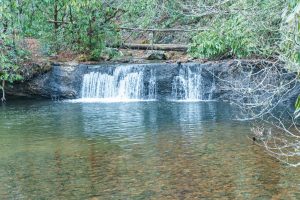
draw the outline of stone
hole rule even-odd
[[[154,52],[150,54],[147,58],[147,60],[167,60],[167,57],[165,53],[161,52]]]
[[[59,99],[69,99],[80,98],[83,78],[84,74],[85,74],[95,71],[106,73],[110,73],[117,67],[127,66],[124,64],[108,64],[92,65],[82,64],[74,65],[60,64],[62,65],[42,66],[34,66],[33,69],[28,76],[29,77],[22,82],[17,82],[11,87],[7,87],[7,94],[18,96],[35,96]],[[243,80],[244,74],[236,73],[230,70],[238,61],[232,61],[227,61],[199,63],[194,62],[190,63],[164,63],[142,64],[132,64],[136,67],[142,67],[144,70],[144,76],[143,78],[146,88],[149,84],[152,71],[156,74],[157,96],[158,99],[167,99],[171,97],[172,89],[172,84],[174,77],[178,75],[182,67],[188,67],[192,70],[202,67],[201,74],[206,85],[210,86],[212,82],[215,81],[216,86],[213,91],[207,91],[212,95],[213,99],[226,100],[230,99],[230,95],[232,91],[222,89],[221,85],[215,77],[219,77],[223,80],[227,80],[229,81],[234,77],[235,80]],[[285,99],[290,100],[297,98],[300,90],[300,85],[297,85]],[[284,78],[288,80],[292,79],[294,75],[292,74]]]

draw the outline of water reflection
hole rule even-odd
[[[82,107],[80,115],[82,116],[83,120],[84,133],[88,136],[93,137],[101,136],[109,139],[113,139],[115,143],[116,142],[130,141],[139,142],[143,142],[144,136],[149,126],[153,127],[153,119],[155,123],[156,117],[155,113],[155,108],[150,110],[144,107],[144,104],[138,103],[133,104],[124,104],[126,105],[118,104],[81,104]],[[150,120],[149,115],[152,115]]]
[[[271,158],[257,146],[253,145],[245,136],[249,130],[246,124],[231,121],[232,109],[226,104],[215,102],[182,103],[172,102],[147,102],[103,104],[62,103],[44,102],[22,102],[0,108],[0,149],[0,199],[202,199],[213,198],[242,199],[299,198],[300,169],[286,168]]]

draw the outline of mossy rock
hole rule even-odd
[[[80,55],[75,59],[79,62],[86,62],[90,60],[90,56],[89,56],[85,54],[82,54]]]
[[[153,52],[155,53],[151,53],[147,58],[147,60],[167,60],[167,57],[165,53],[161,52]]]

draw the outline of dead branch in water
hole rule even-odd
[[[230,70],[219,74],[215,77],[218,79],[221,90],[228,91],[228,98],[232,104],[239,108],[240,112],[236,117],[237,120],[252,120],[253,124],[252,132],[260,145],[263,146],[267,153],[284,163],[290,166],[296,167],[300,166],[300,134],[299,119],[297,119],[287,104],[291,96],[299,84],[297,75],[284,69],[278,62],[269,62],[263,61],[251,63],[237,61],[237,63],[230,68]]]

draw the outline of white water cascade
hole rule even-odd
[[[151,73],[150,76],[149,86],[148,91],[148,98],[151,99],[156,99],[157,90],[155,89],[157,88],[156,85],[156,81],[155,70],[152,69],[150,73]]]
[[[175,100],[196,101],[210,100],[212,98],[211,91],[210,91],[208,96],[206,95],[207,91],[204,80],[202,76],[202,68],[197,68],[192,71],[190,67],[181,67],[179,71],[179,75],[174,77],[172,84],[172,98]]]
[[[105,72],[92,72],[85,74],[83,78],[82,93],[82,99],[101,99],[111,101],[144,100],[155,99],[156,95],[156,82],[154,70],[151,70],[150,78],[148,88],[145,88],[144,81],[144,68],[139,67],[125,66],[120,67],[116,67],[111,73]]]

